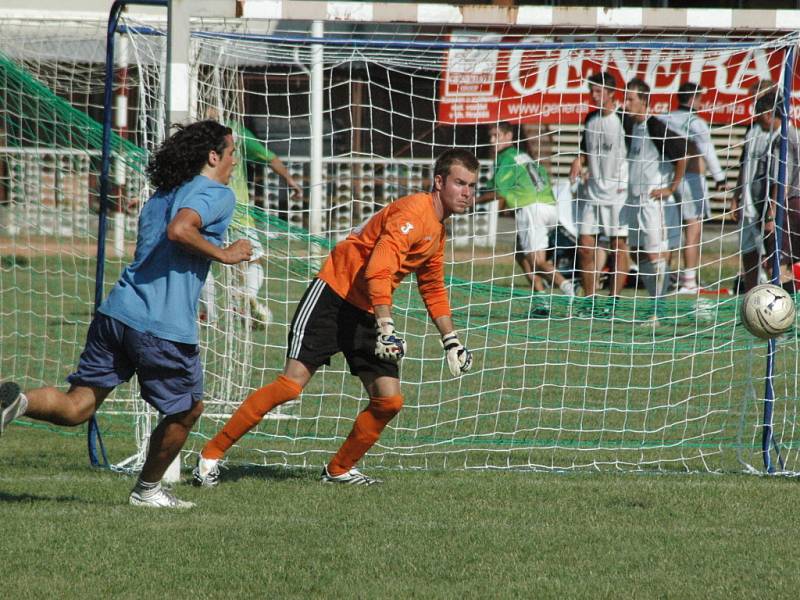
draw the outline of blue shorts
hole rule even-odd
[[[136,373],[140,387],[142,399],[166,416],[189,410],[203,395],[203,373],[199,358],[199,346],[170,341],[131,328],[119,321],[101,313],[97,313],[88,330],[86,344],[80,358],[77,371],[68,376],[67,381],[73,385],[101,388],[113,388],[127,381]]]

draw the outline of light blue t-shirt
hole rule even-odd
[[[221,246],[235,207],[235,196],[231,189],[202,175],[167,193],[156,192],[144,206],[140,215],[136,249],[133,262],[125,268],[108,297],[99,308],[99,312],[118,320],[138,331],[176,342],[198,344],[197,309],[200,292],[207,275],[211,261],[193,253],[167,238],[167,227],[180,209],[189,208],[198,213],[202,222],[201,232],[206,239],[217,246]]]

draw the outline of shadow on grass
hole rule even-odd
[[[0,492],[0,504],[5,503],[15,503],[52,502],[78,502],[85,503],[86,499],[75,496],[47,496],[23,493],[24,494],[11,494],[3,492]]]
[[[233,482],[241,480],[295,481],[314,480],[318,479],[318,475],[317,471],[309,469],[293,468],[277,466],[246,466],[236,465],[229,468],[221,467],[221,482]]]

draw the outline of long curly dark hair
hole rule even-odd
[[[153,186],[160,191],[168,192],[197,176],[206,164],[210,152],[215,151],[222,156],[226,144],[225,137],[232,134],[232,130],[213,120],[204,120],[185,126],[177,125],[178,131],[168,138],[150,158],[146,171]]]

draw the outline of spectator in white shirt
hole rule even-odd
[[[715,181],[715,190],[720,191],[725,190],[725,177],[712,142],[708,125],[696,112],[700,107],[703,88],[694,82],[685,82],[678,89],[678,109],[662,117],[668,127],[694,145],[696,151],[687,152],[686,172],[675,193],[679,205],[684,228],[683,255],[683,268],[680,274],[677,294],[694,294],[699,291],[698,278],[702,224],[708,213],[708,193],[705,175],[707,168]]]
[[[613,298],[617,298],[625,287],[629,266],[627,241],[628,227],[622,214],[627,196],[628,165],[626,155],[625,131],[617,107],[615,96],[617,82],[613,75],[607,72],[601,72],[588,77],[589,90],[592,100],[592,109],[586,117],[580,143],[580,154],[572,163],[570,178],[573,183],[582,178],[578,224],[579,232],[579,246],[578,251],[584,295],[591,296],[596,292],[598,273],[602,267],[599,257],[603,254],[598,246],[598,235],[603,234],[609,239],[609,250],[613,259],[613,268],[610,274],[609,294]],[[588,170],[582,177],[583,167]]]

